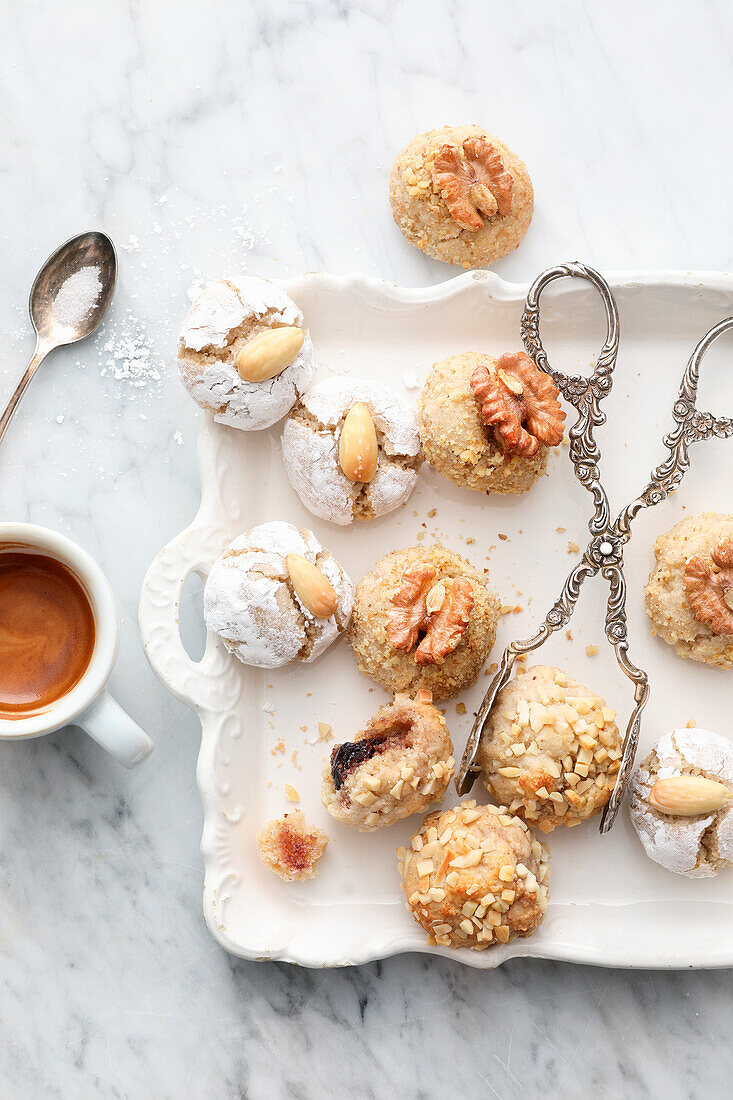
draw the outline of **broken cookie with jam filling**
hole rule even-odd
[[[453,747],[444,716],[432,705],[430,692],[420,691],[413,700],[403,695],[396,696],[394,702],[381,708],[354,740],[334,747],[329,765],[325,771],[322,792],[323,805],[334,818],[361,831],[371,831],[382,826],[390,825],[412,814],[425,811],[430,804],[443,798],[454,771]]]

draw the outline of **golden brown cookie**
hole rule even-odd
[[[546,469],[549,447],[562,441],[565,416],[559,405],[556,388],[549,377],[538,370],[524,353],[497,358],[479,353],[460,353],[433,365],[419,396],[417,408],[420,435],[425,458],[439,473],[460,486],[479,491],[503,494],[517,494],[527,491]],[[531,408],[517,408],[517,399],[531,396],[528,381],[534,387],[541,385],[542,389]]]
[[[325,807],[334,818],[361,831],[369,831],[395,822],[415,813],[427,811],[429,804],[442,800],[454,771],[453,747],[444,716],[430,703],[430,692],[419,692],[414,700],[406,696],[397,696],[393,702],[381,708],[354,740],[335,746],[324,774],[322,798]]]
[[[492,264],[516,248],[526,232],[532,219],[534,199],[532,184],[526,166],[505,144],[476,125],[454,127],[446,126],[416,136],[395,159],[390,179],[390,202],[395,222],[407,240],[432,257],[467,268]]]
[[[623,745],[613,712],[601,698],[558,669],[547,666],[536,666],[520,672],[499,693],[481,738],[477,758],[485,784],[492,796],[544,832],[549,832],[557,825],[573,825],[600,812],[608,801],[616,782]]]
[[[358,585],[348,637],[361,671],[392,693],[405,692],[412,695],[421,689],[429,690],[436,700],[448,698],[474,683],[494,643],[499,610],[498,596],[488,588],[487,578],[461,557],[436,544],[393,551],[380,560]]]
[[[706,512],[698,516],[688,516],[658,538],[654,550],[656,562],[645,591],[645,607],[653,626],[653,632],[674,648],[680,656],[726,669],[733,667],[733,515]]]
[[[504,807],[478,806],[471,800],[451,810],[429,814],[408,848],[398,852],[407,906],[413,917],[437,944],[481,950],[492,945],[508,943],[517,936],[526,937],[538,929],[547,907],[550,860],[548,848],[532,836],[522,819],[509,815]]]

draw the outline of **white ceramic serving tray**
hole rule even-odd
[[[455,487],[424,465],[415,493],[402,510],[366,525],[336,528],[307,514],[285,479],[280,452],[280,427],[254,434],[218,426],[205,415],[198,440],[203,502],[193,523],[160,552],[146,576],[140,606],[141,639],[153,668],[170,691],[197,710],[204,730],[197,776],[204,807],[204,912],[213,935],[228,951],[252,959],[279,959],[316,967],[360,963],[409,950],[443,954],[475,967],[491,968],[516,955],[627,967],[708,967],[733,965],[733,869],[712,880],[688,881],[649,862],[623,809],[611,834],[601,838],[596,820],[549,835],[553,864],[548,915],[536,936],[480,952],[431,947],[405,908],[394,852],[420,824],[417,817],[372,834],[357,834],[331,820],[320,804],[320,774],[335,742],[349,739],[387,697],[358,671],[348,646],[340,640],[315,665],[296,665],[269,673],[243,667],[210,636],[202,661],[192,662],[179,639],[179,603],[186,578],[193,570],[204,577],[220,551],[245,529],[276,517],[313,529],[357,581],[379,557],[394,548],[438,539],[489,572],[505,604],[522,609],[502,618],[493,660],[511,638],[528,636],[554,600],[574,559],[568,543],[585,544],[590,498],[574,479],[565,447],[551,457],[548,476],[521,498],[489,497]],[[520,348],[519,321],[527,288],[478,270],[431,288],[405,289],[374,279],[310,274],[283,284],[304,312],[316,348],[320,378],[342,372],[386,381],[412,399],[431,363],[459,350],[480,350],[495,354]],[[692,348],[712,324],[733,311],[733,278],[711,274],[636,273],[611,276],[621,317],[621,350],[605,428],[600,430],[603,477],[613,505],[620,507],[640,490],[660,456],[679,379]],[[630,656],[650,673],[651,699],[644,718],[641,752],[666,730],[692,720],[722,734],[730,733],[732,675],[683,660],[651,634],[641,601],[655,538],[688,511],[733,511],[733,442],[713,441],[696,446],[691,470],[673,499],[639,516],[627,554]],[[561,666],[607,698],[623,725],[633,696],[603,635],[606,584],[600,578],[584,587],[570,632],[548,643],[540,659]],[[543,336],[553,365],[569,371],[587,370],[606,333],[600,303],[587,283],[566,280],[543,295]],[[326,829],[332,838],[315,881],[286,885],[263,867],[254,838],[262,823],[294,808],[283,791],[287,783],[297,788],[306,817]],[[705,359],[700,404],[720,413],[733,410],[732,342],[723,339]],[[487,679],[462,697],[468,712],[459,716],[454,699],[445,706],[458,760]],[[317,743],[319,721],[333,726],[334,740]],[[452,784],[446,804],[457,801]]]

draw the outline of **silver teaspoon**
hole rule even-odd
[[[55,348],[74,343],[90,335],[100,325],[114,294],[117,275],[117,259],[113,243],[103,232],[91,231],[72,238],[60,246],[48,259],[35,278],[29,297],[29,312],[36,335],[36,345],[33,357],[0,418],[0,443],[26,389],[42,361]]]

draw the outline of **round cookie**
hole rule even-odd
[[[477,756],[484,783],[492,796],[544,832],[550,832],[557,824],[572,826],[600,812],[608,801],[616,782],[622,750],[622,742],[613,712],[601,698],[558,669],[547,666],[535,666],[517,674],[499,693],[481,739]]]
[[[565,415],[559,407],[556,389],[550,378],[539,371],[524,354],[503,356],[499,359],[479,353],[460,353],[434,364],[418,397],[417,413],[424,458],[442,475],[461,487],[489,493],[516,494],[529,490],[546,469],[550,445],[555,445],[562,440]],[[531,436],[529,444],[522,433],[528,434],[518,415],[509,422],[501,401],[512,401],[512,394],[499,379],[496,384],[497,405],[482,400],[500,370],[513,386],[520,369],[533,384],[542,387],[543,400],[551,419],[538,426],[531,420],[530,425],[550,442]],[[512,430],[509,446],[529,453],[509,453],[505,440],[508,430]],[[501,366],[503,362],[514,368],[507,373]]]
[[[314,374],[313,347],[300,310],[284,291],[267,281],[249,276],[207,283],[189,293],[192,301],[180,335],[178,349],[178,366],[182,383],[200,407],[211,412],[216,422],[247,431],[267,428],[284,417],[309,385]],[[261,381],[249,381],[240,375],[236,361],[243,348],[262,334],[283,327],[301,329],[304,334],[301,348],[279,374]]]
[[[657,539],[654,550],[656,562],[645,591],[645,607],[652,624],[653,633],[672,646],[680,656],[725,669],[733,667],[733,516],[707,512],[700,515],[687,517]]]
[[[303,397],[286,422],[282,439],[283,458],[289,481],[308,510],[318,517],[340,525],[350,524],[354,519],[367,520],[390,512],[406,501],[415,486],[421,458],[419,436],[415,414],[403,399],[386,386],[374,381],[335,377],[314,385]],[[369,480],[354,480],[344,472],[345,433],[349,434],[355,406],[363,418],[366,411],[366,430],[372,433],[373,460],[370,470],[359,472]],[[355,444],[358,452],[364,434],[361,425],[356,425]]]
[[[539,926],[547,909],[550,860],[548,848],[533,837],[523,821],[510,815],[504,807],[478,806],[470,800],[451,810],[429,814],[409,847],[398,852],[407,906],[413,917],[439,945],[480,949],[531,935]]]
[[[425,811],[431,803],[442,800],[454,771],[453,747],[444,716],[431,704],[429,693],[423,692],[413,700],[406,696],[397,696],[393,702],[381,708],[354,740],[334,747],[329,764],[323,774],[322,801],[329,813],[338,821],[364,831],[392,824],[412,814]]]
[[[725,738],[700,728],[686,728],[672,731],[659,741],[633,774],[629,786],[629,808],[632,821],[648,856],[667,870],[692,878],[713,877],[733,862],[733,801],[728,800],[716,809],[691,815],[676,815],[662,812],[652,804],[654,800],[653,787],[658,781],[680,776],[700,776],[723,784],[733,792],[733,744]]]
[[[526,166],[505,144],[476,125],[451,127],[446,126],[418,135],[397,155],[390,177],[390,202],[395,223],[408,241],[430,256],[466,268],[493,264],[516,248],[525,234],[532,219],[534,200],[533,188]]]
[[[263,668],[277,668],[296,660],[311,662],[321,655],[347,627],[353,603],[353,584],[341,566],[308,529],[300,531],[290,524],[277,521],[257,526],[234,540],[213,564],[204,590],[204,612],[207,628],[219,636],[228,650],[245,664]],[[309,565],[316,567],[334,606],[326,616],[316,604],[316,612],[303,601],[301,574]]]
[[[448,698],[474,683],[489,654],[495,639],[500,604],[497,595],[488,588],[486,577],[461,557],[436,544],[393,551],[378,561],[357,587],[348,638],[360,669],[391,693],[405,692],[412,695],[421,689],[430,691],[435,700]]]

